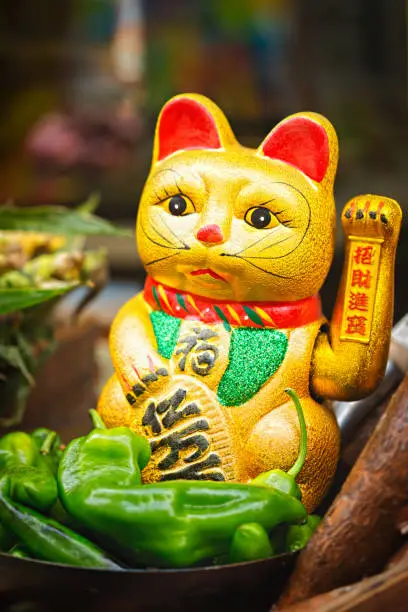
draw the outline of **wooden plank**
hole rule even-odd
[[[280,607],[298,602],[316,595],[357,581],[365,575],[371,575],[381,570],[398,546],[400,539],[398,524],[399,515],[408,502],[408,377],[407,375],[391,399],[386,411],[353,468],[341,490],[306,549],[300,554],[297,564],[280,601]]]
[[[408,586],[408,558],[404,564],[382,574],[373,576],[351,586],[343,587],[291,606],[284,608],[285,612],[390,612],[406,612],[407,608]]]

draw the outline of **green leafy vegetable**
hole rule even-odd
[[[93,235],[130,236],[131,232],[118,228],[93,214],[99,203],[98,195],[91,195],[87,201],[74,210],[55,206],[23,207],[18,208],[8,203],[0,207],[0,415],[0,427],[13,427],[21,421],[28,398],[35,383],[36,373],[55,348],[54,330],[50,313],[57,299],[80,285],[86,285],[88,289],[85,296],[75,310],[74,316],[101,290],[107,279],[106,252],[102,249],[95,251],[84,251],[85,237]]]
[[[33,386],[34,382],[33,377],[29,371],[21,353],[18,347],[14,346],[4,346],[0,345],[0,358],[5,362],[15,368],[19,370],[29,384]]]
[[[4,289],[0,289],[0,315],[4,315],[10,313],[22,310],[49,300],[56,297],[60,296],[76,287],[79,283],[68,283],[61,286],[50,288],[32,288],[32,287],[13,289],[8,288]]]
[[[8,204],[0,207],[0,229],[12,231],[34,231],[62,235],[80,235],[84,236],[97,235],[122,236],[129,236],[133,235],[129,230],[118,228],[109,222],[92,214],[96,206],[94,195],[89,200],[76,209],[72,210],[58,206],[45,206],[18,208]]]

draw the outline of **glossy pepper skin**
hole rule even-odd
[[[59,472],[59,483],[63,475],[65,481],[70,480],[69,487],[86,487],[89,480],[91,489],[98,483],[102,485],[109,484],[125,487],[135,484],[139,485],[142,481],[141,472],[149,461],[151,452],[149,442],[144,438],[134,433],[126,427],[106,429],[101,418],[95,411],[91,409],[90,413],[96,427],[87,436],[75,439],[68,445],[61,462]],[[60,492],[64,493],[64,489],[60,487]]]
[[[288,529],[286,534],[285,549],[286,552],[294,552],[305,547],[312,536],[317,527],[321,521],[320,517],[316,515],[309,515],[306,523],[302,525],[291,525]]]
[[[56,448],[57,446],[61,444],[60,438],[56,432],[47,428],[36,428],[31,434],[31,436],[35,441],[38,448],[41,449],[48,440],[48,443],[52,449]]]
[[[40,453],[41,458],[43,462],[52,472],[55,476],[57,475],[59,463],[63,452],[61,448],[61,439],[55,431],[44,428],[38,428],[32,432],[31,437],[35,442]]]
[[[10,551],[9,549],[9,554],[12,556],[25,559],[29,559],[30,557],[27,553],[21,546],[17,545],[15,545]]]
[[[267,558],[273,556],[274,552],[268,533],[262,526],[257,523],[248,523],[242,525],[236,529],[232,541],[229,553],[229,562],[232,563],[244,562]]]
[[[27,466],[16,466],[2,472],[10,478],[10,495],[13,500],[38,510],[42,512],[46,512],[57,502],[58,494],[57,484],[55,478],[50,472],[33,467]]]
[[[163,567],[186,567],[228,553],[237,529],[244,524],[257,522],[267,533],[282,522],[297,523],[306,519],[306,510],[297,499],[272,488],[207,481],[175,481],[141,485],[141,471],[149,461],[150,449],[145,439],[125,427],[106,429],[97,428],[85,437],[74,440],[68,446],[60,464],[58,479],[61,500],[67,510],[120,558],[131,565]]]
[[[24,432],[12,432],[7,434],[0,439],[0,469],[12,467],[17,464],[19,465],[34,466],[40,464],[40,456],[37,445],[31,436]]]
[[[53,464],[57,460],[53,458],[52,463],[50,463],[48,455],[55,452],[54,443],[58,438],[56,433],[49,430],[36,430],[39,431],[47,431],[47,436],[44,438],[39,438],[34,435],[30,435],[20,431],[8,433],[0,439],[0,470],[14,467],[17,465],[35,467],[56,474],[56,469]]]
[[[10,494],[14,500],[34,508],[40,511],[46,511],[54,505],[57,500],[58,492],[54,472],[41,455],[35,440],[29,435],[23,432],[12,432],[0,438],[0,474],[7,474],[10,479]]]
[[[39,451],[43,463],[56,478],[60,461],[63,453],[63,448],[60,437],[55,431],[45,428],[38,428],[31,433],[31,436],[35,442]],[[58,498],[49,510],[48,515],[58,522],[75,530],[80,530],[80,526],[64,509],[59,499]],[[21,499],[15,499],[24,504],[25,502]]]
[[[30,555],[35,558],[59,563],[83,567],[92,567],[108,569],[121,569],[102,550],[81,536],[52,520],[47,518],[33,510],[14,502],[10,497],[10,479],[6,476],[0,479],[0,522],[8,530],[13,533],[19,544]]]

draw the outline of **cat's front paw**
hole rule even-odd
[[[391,241],[397,241],[400,229],[402,217],[401,209],[398,203],[391,199],[375,195],[364,195],[355,197],[347,203],[342,212],[342,224],[346,237],[353,236],[365,238],[378,238],[388,242]]]
[[[145,400],[148,396],[158,392],[168,383],[169,373],[168,367],[161,365],[154,365],[153,362],[149,368],[140,368],[133,367],[120,373],[127,401],[132,406],[140,403]]]

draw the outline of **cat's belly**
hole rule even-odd
[[[288,401],[284,389],[291,386],[303,397],[309,395],[309,378],[311,354],[319,324],[286,331],[276,330],[248,329],[228,331],[221,325],[209,325],[194,321],[183,321],[170,358],[170,376],[165,388],[138,405],[131,427],[149,439],[152,450],[152,459],[143,475],[145,482],[163,481],[182,478],[235,481],[245,481],[247,477],[245,447],[253,428],[268,413]]]

